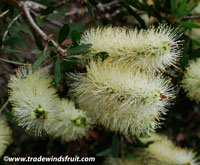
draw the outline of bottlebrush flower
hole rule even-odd
[[[162,165],[160,164],[167,165],[187,165],[185,164],[192,165],[199,165],[200,163],[196,157],[196,154],[191,150],[183,149],[174,145],[168,138],[162,135],[156,134],[154,134],[148,138],[141,138],[140,137],[141,141],[146,142],[154,141],[154,142],[144,149],[139,151],[141,157],[143,158],[144,164],[153,165],[158,165],[156,164]]]
[[[112,157],[108,157],[104,163],[106,165],[144,165],[144,162],[143,164],[142,159],[138,158],[134,158],[134,159],[130,161],[125,159],[114,158]]]
[[[114,61],[119,63],[123,62],[127,65],[131,67],[154,71],[163,70],[168,66],[175,66],[178,59],[179,59],[180,55],[179,45],[181,41],[177,40],[180,38],[180,34],[179,30],[168,26],[164,24],[156,28],[152,27],[148,30],[142,30],[140,31],[136,29],[130,29],[118,27],[114,27],[102,28],[100,27],[96,28],[92,28],[86,31],[83,35],[80,41],[81,44],[92,44],[91,50],[94,55],[100,52],[107,52],[111,61]]]
[[[9,144],[10,144],[11,140],[11,131],[6,122],[1,116],[0,118],[0,157],[2,156],[6,149]]]
[[[18,70],[16,75],[13,75],[10,80],[8,85],[10,89],[9,93],[10,95],[9,99],[13,105],[13,112],[16,117],[20,125],[26,129],[26,131],[31,132],[37,135],[41,135],[42,133],[46,131],[46,125],[53,117],[53,112],[57,109],[56,102],[57,97],[56,93],[56,89],[52,87],[53,78],[47,73],[47,70],[43,69],[32,70],[31,66],[23,67]]]
[[[186,93],[187,91],[187,95],[191,100],[195,100],[198,104],[200,101],[200,58],[199,58],[195,61],[190,62],[189,66],[186,69],[185,74],[182,81],[182,86],[184,89]]]
[[[81,109],[87,112],[88,116],[95,121],[115,131],[119,131],[126,134],[130,133],[136,135],[148,133],[154,130],[159,124],[160,115],[165,114],[167,110],[166,107],[169,105],[170,101],[173,97],[172,88],[169,80],[163,79],[162,76],[157,75],[157,76],[142,74],[137,71],[134,72],[126,67],[123,67],[123,65],[116,65],[107,61],[101,62],[100,59],[97,63],[92,60],[90,64],[87,68],[87,74],[81,74],[73,75],[75,80],[71,86],[71,91],[76,98],[77,102]]]
[[[60,100],[57,102],[58,106],[58,111],[54,116],[53,125],[52,127],[48,127],[50,128],[49,133],[55,137],[57,137],[61,136],[62,140],[64,141],[68,141],[75,140],[82,137],[86,135],[87,129],[86,123],[87,119],[85,113],[85,112],[75,108],[74,102],[70,101],[66,99],[62,99],[64,100]]]

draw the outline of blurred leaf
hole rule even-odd
[[[38,58],[34,63],[32,67],[33,67],[33,69],[37,68],[41,63],[45,61],[46,58],[50,55],[50,51],[47,51],[47,52]]]
[[[188,63],[189,58],[188,57],[188,53],[192,45],[192,41],[189,37],[185,37],[185,41],[183,47],[182,58],[180,60],[180,65],[183,70],[185,69],[185,67]]]
[[[117,135],[114,135],[112,139],[111,150],[112,156],[115,157],[115,158],[119,156],[119,150],[120,146],[119,148],[120,145],[119,140]]]
[[[3,112],[3,113],[6,117],[7,120],[12,123],[16,125],[18,124],[16,120],[16,117],[11,113],[13,112],[7,109],[6,108]]]
[[[181,22],[177,22],[180,24],[184,26],[184,27],[191,28],[200,28],[200,26],[196,24],[189,22],[179,21]]]
[[[94,56],[98,58],[99,56],[102,60],[103,61],[109,56],[107,52],[100,52],[96,54],[96,55]]]
[[[91,51],[90,50],[88,51],[81,56],[89,57],[91,55]]]
[[[190,59],[194,59],[200,57],[200,48],[199,48],[195,50],[189,55],[189,57]]]
[[[198,5],[198,2],[196,2],[193,6],[188,9],[187,14],[187,15],[191,13]]]
[[[177,0],[170,0],[170,2],[172,9],[173,12],[176,13],[177,7]]]
[[[140,23],[143,28],[147,27],[146,26],[144,20],[131,8],[130,7],[128,4],[122,1],[120,1],[120,4],[127,9],[128,12],[134,17],[135,17],[136,20]]]
[[[58,57],[55,63],[54,71],[55,81],[56,87],[59,87],[61,78],[61,72],[60,65],[60,61],[59,57]]]
[[[0,60],[6,62],[18,65],[26,65],[26,63],[23,63],[15,61],[8,60],[1,58],[0,59]]]
[[[97,157],[103,157],[108,156],[111,152],[111,148],[108,148],[103,151],[96,154]]]
[[[43,27],[44,26],[44,22],[41,18],[37,16],[36,18],[35,16],[35,20],[36,24],[40,27]]]
[[[41,12],[41,15],[47,15],[53,12],[54,11],[54,7],[52,6],[50,6],[48,7]]]
[[[3,42],[1,34],[0,37],[0,48],[3,44]]]
[[[193,40],[193,44],[197,46],[200,46],[200,42],[196,40]]]
[[[4,50],[9,53],[21,53],[21,50],[13,49],[9,48],[5,48]]]
[[[187,8],[187,4],[183,3],[181,3],[179,7],[179,9],[178,7],[176,14],[177,12],[177,16],[180,14]]]
[[[55,19],[64,15],[66,11],[66,9],[62,9],[62,10],[56,13],[53,13],[47,16],[48,19]]]
[[[16,45],[20,47],[20,48],[27,49],[27,47],[25,43],[23,42],[25,41],[18,37],[10,37],[9,39],[5,41],[5,45],[9,45],[10,46]]]
[[[128,153],[126,158],[127,158],[128,161],[132,161],[134,159],[134,155],[131,151],[131,153]]]
[[[64,24],[59,33],[58,39],[58,43],[61,44],[67,37],[70,31],[70,29],[68,24]]]
[[[36,50],[33,50],[32,49],[31,54],[42,54],[42,52],[44,51],[40,50],[34,49]]]
[[[62,65],[62,68],[65,72],[74,71],[74,70],[78,63],[78,61],[74,59],[70,58],[66,58],[65,60],[64,58],[64,62],[60,65]]]
[[[80,32],[84,29],[85,25],[86,24],[81,23],[80,23],[73,25],[71,28],[71,30],[76,30]]]
[[[98,1],[96,0],[88,0],[91,4],[96,6],[98,3]]]
[[[89,13],[92,19],[94,18],[94,14],[93,11],[92,6],[88,0],[86,4],[86,5]]]
[[[80,41],[81,35],[77,30],[72,30],[71,35],[72,40],[74,45],[78,45],[79,41]]]
[[[42,50],[44,49],[42,42],[42,38],[39,36],[38,35],[32,27],[31,26],[31,31],[32,33],[36,44],[39,49]]]
[[[68,54],[73,53],[77,53],[82,52],[88,49],[93,45],[90,44],[83,44],[85,45],[80,45],[74,48],[70,49],[66,52]]]

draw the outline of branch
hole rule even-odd
[[[21,12],[20,14],[19,14],[12,20],[8,26],[6,31],[5,32],[3,36],[3,40],[2,38],[3,42],[4,42],[8,33],[8,32],[11,27],[18,19],[22,14]]]
[[[0,18],[7,14],[9,11],[10,10],[6,10],[6,11],[1,14],[0,13]]]
[[[32,7],[33,6],[33,9],[35,9],[38,7],[39,8],[43,7],[43,5],[37,5],[36,6],[35,2],[29,1],[25,1],[27,2],[21,3],[22,5],[22,7],[28,20],[30,24],[35,30],[43,39],[43,40],[50,41],[60,54],[64,54],[65,52],[65,50],[60,47],[55,41],[47,36],[42,30],[43,29],[40,29],[33,19],[30,13],[30,9],[31,11]],[[34,6],[31,4],[35,4]],[[40,9],[37,9],[37,11],[38,10]]]
[[[7,100],[3,105],[0,110],[0,113],[6,108],[9,102],[9,100]]]
[[[185,16],[182,18],[187,19],[200,19],[200,15],[197,15],[193,16]]]

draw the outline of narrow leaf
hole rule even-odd
[[[101,157],[108,156],[111,152],[111,148],[109,148],[105,149],[105,150],[101,152],[96,154],[97,157]]]
[[[61,44],[67,37],[70,31],[70,29],[68,24],[64,24],[59,33],[58,39],[58,43]]]
[[[57,58],[57,62],[56,60],[54,70],[55,81],[56,87],[59,87],[59,84],[61,79],[61,75],[60,62],[59,58]]]
[[[81,34],[76,30],[72,30],[71,35],[72,40],[74,45],[78,45],[79,40],[80,42]]]
[[[45,61],[46,58],[50,55],[50,51],[47,51],[46,53],[41,56],[34,62],[33,67],[34,69],[38,67],[43,61]]]
[[[94,12],[93,14],[92,4],[91,6],[90,2],[87,1],[86,5],[89,13],[92,19],[94,18]]]
[[[189,22],[179,21],[181,22],[177,22],[180,24],[184,26],[184,27],[191,28],[200,28],[200,26],[196,24]]]
[[[26,63],[23,63],[15,61],[8,60],[1,58],[0,59],[0,60],[6,62],[18,65],[26,65]]]
[[[114,135],[112,139],[112,143],[111,152],[113,157],[118,157],[119,153],[119,143],[120,145],[119,140],[117,135]]]
[[[88,49],[93,45],[90,44],[86,44],[84,45],[80,45],[74,48],[68,50],[66,53],[70,54],[71,53],[76,53],[84,51]]]

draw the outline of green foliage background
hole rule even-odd
[[[157,131],[165,134],[178,144],[184,147],[193,148],[196,152],[200,153],[200,106],[186,97],[184,92],[179,86],[181,80],[185,69],[189,61],[200,57],[200,1],[194,0],[120,0],[96,0],[76,1],[40,0],[34,1],[46,6],[46,8],[38,11],[33,11],[31,15],[36,23],[49,37],[53,39],[65,50],[64,54],[60,54],[50,42],[44,41],[40,35],[33,29],[22,10],[16,5],[23,1],[10,0],[6,1],[0,0],[0,15],[8,10],[6,14],[0,18],[0,107],[4,106],[8,98],[7,85],[10,75],[15,73],[15,69],[24,64],[31,63],[35,68],[41,66],[48,66],[55,78],[55,84],[61,97],[69,97],[68,90],[70,82],[66,76],[66,72],[85,72],[85,68],[81,64],[83,58],[90,55],[88,49],[92,45],[79,45],[79,41],[83,30],[93,26],[124,26],[131,28],[145,29],[152,25],[158,26],[159,23],[167,23],[172,26],[181,28],[183,32],[182,40],[184,40],[183,45],[182,56],[180,60],[179,69],[168,70],[170,71],[165,73],[172,78],[175,86],[176,84],[178,93],[174,105],[170,108],[163,125]],[[67,143],[63,143],[58,139],[53,139],[47,136],[43,137],[36,137],[26,134],[22,128],[18,127],[14,117],[11,111],[11,105],[9,104],[3,109],[2,113],[6,116],[13,131],[13,142],[8,148],[5,155],[14,156],[53,156],[67,155],[72,156],[76,155],[83,156],[96,156],[96,162],[102,162],[106,156],[111,155],[115,157],[122,156],[130,159],[134,159],[133,151],[138,147],[146,147],[136,138],[131,142],[122,135],[117,135],[102,127],[98,126],[89,132],[89,136],[80,140]],[[12,21],[21,13],[20,17],[11,25]],[[101,57],[104,58],[106,54],[102,52]],[[9,33],[4,38],[6,30]]]

